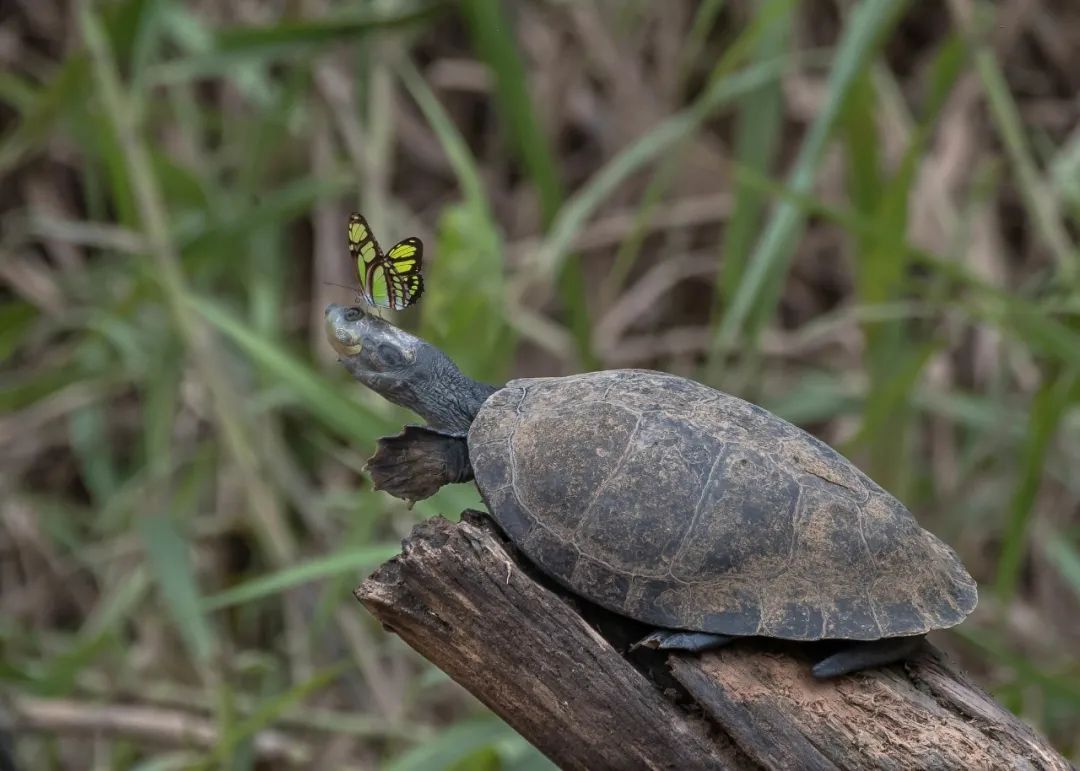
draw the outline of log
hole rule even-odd
[[[419,524],[403,543],[403,552],[383,565],[357,588],[355,595],[378,620],[478,698],[563,769],[963,769],[992,768],[1065,770],[1072,767],[1048,742],[986,694],[931,645],[912,662],[818,682],[808,674],[814,645],[747,639],[704,655],[672,654],[628,647],[646,629],[566,593],[539,573],[514,548],[485,514],[465,511],[459,524],[439,517]]]

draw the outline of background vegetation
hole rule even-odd
[[[443,345],[474,376],[490,379],[635,365],[683,373],[760,403],[838,446],[959,550],[983,589],[971,621],[937,639],[1004,702],[1080,761],[1080,325],[1080,129],[1080,6],[1072,0],[586,2],[567,0],[429,2],[16,0],[0,10],[0,358],[0,712],[16,729],[23,768],[343,767],[401,769],[546,767],[526,743],[365,615],[349,591],[422,518],[476,503],[474,490],[450,489],[410,510],[368,489],[360,469],[376,438],[408,419],[347,379],[322,336],[323,306],[353,297],[343,233],[348,210],[363,210],[385,243],[417,233],[427,244],[427,293],[417,310],[394,318]]]

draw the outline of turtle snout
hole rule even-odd
[[[353,356],[359,354],[363,347],[363,340],[360,327],[358,323],[365,316],[359,308],[329,304],[325,312],[325,330],[328,341],[337,353],[342,356]]]

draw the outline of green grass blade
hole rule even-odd
[[[340,196],[354,187],[356,179],[350,174],[336,174],[325,177],[304,177],[280,186],[256,201],[226,215],[210,212],[211,220],[198,219],[182,223],[173,232],[176,242],[185,254],[198,253],[219,254],[227,239],[238,243],[241,239],[258,235],[263,229],[277,229],[292,219],[305,214],[317,203]]]
[[[23,683],[39,696],[57,696],[70,693],[76,687],[79,677],[88,668],[117,641],[117,627],[129,619],[138,605],[142,603],[149,587],[148,577],[142,567],[137,567],[106,591],[83,625],[77,637],[58,654],[37,667]]]
[[[950,631],[986,654],[990,660],[996,660],[1014,670],[1028,683],[1039,685],[1048,692],[1068,700],[1076,708],[1080,707],[1080,683],[1073,677],[1064,677],[1059,673],[1048,671],[1038,664],[1038,660],[1013,651],[1002,636],[988,629],[968,624],[963,624]]]
[[[1080,551],[1075,544],[1069,541],[1062,535],[1047,540],[1044,545],[1043,550],[1049,562],[1055,566],[1076,599],[1080,601]]]
[[[82,477],[95,502],[99,505],[109,499],[118,487],[118,471],[114,462],[108,427],[108,417],[104,409],[99,405],[88,405],[69,416],[69,433],[71,446],[79,461]]]
[[[127,621],[144,600],[151,585],[150,578],[143,566],[136,566],[120,580],[116,582],[114,587],[95,608],[85,625],[84,632],[94,634],[115,630],[119,625]]]
[[[778,79],[794,62],[786,56],[774,61],[761,62],[714,81],[694,104],[673,116],[620,152],[566,201],[534,259],[532,279],[546,284],[559,270],[572,242],[602,203],[629,177],[670,150],[697,129],[721,107]]]
[[[512,734],[512,729],[500,720],[488,717],[462,722],[449,728],[434,738],[416,747],[384,766],[384,771],[438,771],[451,768],[454,764],[481,748],[495,744],[502,738]]]
[[[1038,169],[1024,134],[1023,122],[994,52],[983,45],[975,53],[975,66],[987,95],[992,116],[1017,176],[1020,188],[1038,233],[1055,258],[1062,278],[1074,286],[1080,274],[1080,253],[1066,231],[1061,217],[1060,202]]]
[[[43,696],[58,696],[70,693],[76,688],[79,676],[110,648],[117,644],[117,627],[128,620],[146,596],[150,583],[146,573],[141,567],[136,567],[112,588],[105,595],[85,622],[77,638],[61,652],[46,662],[26,684],[36,693]]]
[[[546,227],[550,225],[563,202],[564,192],[558,173],[559,165],[532,104],[524,67],[514,37],[514,26],[505,16],[502,4],[488,0],[463,0],[458,7],[469,31],[473,45],[479,56],[487,64],[495,83],[495,98],[500,118],[505,122],[507,135],[515,154],[521,161],[537,193],[542,221]],[[566,259],[560,270],[556,281],[578,354],[584,366],[595,366],[591,348],[591,328],[584,276],[579,259]]]
[[[291,708],[304,701],[307,697],[324,688],[340,676],[354,668],[353,661],[344,661],[321,670],[305,681],[272,698],[263,700],[251,715],[235,723],[225,731],[214,752],[215,759],[224,760],[233,756],[240,746]]]
[[[491,220],[490,229],[495,228],[477,163],[464,139],[427,83],[408,58],[400,58],[395,64],[396,74],[412,97],[435,133],[452,167],[466,202],[477,211]]]
[[[689,133],[667,152],[655,171],[638,204],[633,228],[622,241],[608,275],[601,286],[599,294],[602,306],[608,306],[621,290],[637,259],[645,240],[647,225],[655,210],[662,203],[669,186],[676,182],[682,169],[684,151],[692,142],[694,135]],[[760,6],[752,21],[727,48],[713,66],[705,85],[704,90],[726,78],[756,50],[758,60],[765,62],[782,58],[781,49],[770,52],[760,51],[771,35],[782,38],[789,22],[792,0],[770,0]],[[746,217],[745,207],[740,214],[744,196],[757,196],[758,190],[735,191],[734,220],[729,221],[726,233],[740,227],[737,221],[740,216]],[[753,103],[758,93],[773,92],[779,94],[779,84],[771,82],[761,86],[759,90],[741,97],[741,105],[744,110],[748,102]],[[770,131],[762,124],[769,119],[763,115],[756,115],[748,119],[754,126],[753,131],[747,130],[749,136],[766,136]],[[739,263],[739,255],[732,256],[725,247],[722,253],[723,266]],[[699,17],[694,20],[695,26],[706,22]],[[704,13],[709,14],[706,3],[700,10]]]
[[[79,388],[93,390],[102,384],[89,382],[89,373],[74,371],[70,368],[62,368],[27,373],[19,372],[0,380],[0,412],[15,412],[56,394],[66,387],[77,384]]]
[[[991,309],[981,308],[982,316],[996,324],[1002,331],[1033,350],[1050,357],[1073,370],[1080,370],[1080,333],[1066,324],[1048,316],[1039,305],[1006,296],[994,298],[996,307]]]
[[[875,477],[886,489],[895,490],[903,477],[901,470],[903,453],[906,448],[903,443],[904,429],[910,406],[910,395],[930,358],[940,347],[935,341],[919,345],[913,344],[893,346],[895,359],[889,363],[887,374],[872,381],[863,409],[862,423],[858,432],[850,441],[845,451],[850,455],[867,442],[886,451],[876,458]],[[891,469],[884,464],[888,461],[895,465]],[[879,436],[884,438],[880,444],[876,441]]]
[[[707,39],[725,3],[725,0],[702,0],[698,5],[683,47],[681,53],[679,84],[685,83],[692,67],[698,61]]]
[[[435,132],[454,170],[465,199],[465,205],[450,207],[444,213],[439,224],[438,255],[427,270],[426,297],[423,306],[423,334],[450,354],[466,372],[477,378],[501,378],[508,365],[515,338],[511,328],[506,324],[503,303],[504,266],[501,239],[483,187],[476,161],[451,119],[411,62],[404,58],[397,65],[398,76]]]
[[[1044,466],[1051,442],[1056,433],[1065,410],[1080,396],[1078,389],[1079,379],[1073,369],[1045,384],[1034,397],[1031,408],[1027,437],[1021,450],[1019,476],[1009,504],[1008,515],[1002,538],[1001,552],[998,560],[995,588],[1000,605],[1003,609],[1008,607],[1016,593],[1023,561],[1028,551],[1028,534],[1032,510],[1039,490]]]
[[[467,25],[475,48],[481,59],[486,62],[494,79],[496,99],[502,119],[506,122],[508,135],[538,193],[542,217],[545,223],[551,223],[564,197],[557,172],[559,167],[530,100],[528,84],[513,34],[513,25],[505,17],[501,3],[484,0],[462,0],[458,8]]]
[[[434,3],[417,8],[375,13],[352,13],[336,17],[260,25],[246,25],[203,33],[196,32],[194,15],[180,29],[187,35],[188,53],[181,57],[154,65],[147,70],[146,81],[149,86],[177,85],[204,78],[234,76],[238,70],[250,65],[268,65],[282,60],[310,57],[320,49],[344,42],[356,42],[360,37],[391,30],[416,27],[441,12],[441,3]],[[169,9],[170,23],[175,24],[176,15],[187,12],[181,7]]]
[[[489,382],[503,382],[511,365],[515,335],[504,319],[504,288],[502,243],[487,217],[477,216],[476,206],[449,206],[443,211],[438,228],[438,258],[427,268],[423,309],[422,336],[445,352],[471,377]]]
[[[911,290],[906,286],[912,257],[905,245],[909,221],[908,207],[927,139],[961,70],[966,50],[957,37],[946,42],[932,62],[929,95],[924,115],[916,126],[897,170],[890,176],[884,170],[886,162],[878,150],[883,143],[878,133],[876,116],[881,110],[871,71],[855,82],[843,119],[845,145],[848,151],[849,184],[857,215],[871,227],[856,237],[856,297],[867,307],[892,302]],[[907,437],[910,429],[911,395],[920,372],[937,345],[920,341],[909,322],[899,319],[886,323],[864,323],[865,350],[864,363],[870,379],[862,427],[850,446],[868,446],[869,472],[883,487],[903,496],[909,473]],[[879,71],[879,79],[887,75]]]
[[[137,528],[145,550],[147,564],[155,579],[159,591],[180,635],[194,660],[205,667],[217,650],[213,632],[203,610],[200,594],[188,553],[188,542],[170,515],[156,513],[145,513],[137,518]]]
[[[796,194],[809,192],[816,171],[853,84],[869,63],[881,40],[907,6],[907,0],[867,0],[853,10],[836,53],[834,65],[828,81],[826,101],[803,141],[787,184]],[[770,312],[760,314],[760,318],[770,317],[804,219],[800,209],[782,201],[775,210],[750,259],[741,281],[731,296],[732,300],[715,331],[712,358],[732,348],[755,308],[766,307]],[[758,330],[752,328],[749,337],[755,339]]]
[[[1074,221],[1080,222],[1080,132],[1075,132],[1058,152],[1052,163],[1051,171],[1054,182],[1063,198],[1070,204]]]
[[[39,96],[40,89],[35,80],[15,72],[6,71],[0,73],[0,103],[10,108],[18,117],[31,110]]]
[[[734,156],[742,166],[767,174],[777,153],[782,123],[782,95],[779,82],[771,81],[740,99],[736,130]],[[734,206],[724,234],[722,249],[723,279],[717,287],[719,293],[729,302],[739,284],[752,243],[753,236],[757,232],[766,199],[760,192],[736,179],[733,185]],[[756,47],[755,56],[756,61],[774,61],[782,58],[790,32],[790,16],[786,15],[766,27]],[[768,5],[763,5],[758,13],[768,13]]]
[[[341,42],[356,42],[360,36],[381,32],[408,30],[431,20],[447,8],[442,2],[433,2],[411,7],[403,3],[399,7],[389,6],[393,10],[355,11],[327,18],[316,18],[259,25],[244,25],[220,29],[214,33],[214,48],[221,51],[234,52],[244,51],[253,52],[275,51],[284,46],[322,45]]]
[[[152,44],[152,40],[160,8],[163,4],[162,0],[124,0],[103,7],[102,17],[111,48],[121,71],[134,81],[145,64]]]
[[[43,696],[58,696],[70,694],[76,689],[78,676],[99,658],[114,643],[108,630],[99,630],[89,634],[82,635],[63,651],[52,657],[40,671],[35,671],[23,682],[37,694]]]
[[[366,409],[360,404],[342,395],[342,390],[317,374],[307,365],[285,352],[278,343],[252,332],[250,328],[208,299],[192,296],[188,302],[202,317],[228,337],[281,385],[287,388],[307,410],[340,436],[358,441],[368,441],[388,433],[396,433],[396,427],[389,419]]]
[[[280,594],[289,589],[316,580],[332,577],[342,573],[365,570],[395,555],[400,550],[396,544],[375,544],[341,551],[299,563],[283,570],[249,580],[222,592],[204,598],[203,606],[208,612],[249,602],[269,596]]]
[[[15,299],[6,301],[0,302],[0,361],[7,360],[25,343],[31,330],[39,318],[39,312],[34,306],[27,302]]]
[[[22,105],[18,121],[0,140],[0,176],[4,176],[17,165],[26,161],[29,156],[44,145],[72,105],[81,103],[77,96],[86,91],[88,78],[86,55],[80,53],[69,56],[56,72],[52,73],[46,86],[33,92],[31,102]]]
[[[80,27],[90,53],[94,79],[108,118],[109,145],[122,148],[123,186],[130,189],[134,207],[156,269],[152,274],[161,287],[178,335],[182,339],[210,393],[215,418],[240,474],[250,517],[277,560],[283,562],[291,558],[295,548],[290,534],[259,471],[257,447],[240,420],[242,400],[227,377],[227,370],[218,358],[218,351],[208,343],[208,337],[186,301],[187,281],[175,245],[170,238],[166,203],[155,173],[149,150],[140,132],[139,113],[134,102],[125,91],[99,19],[89,5],[80,5]]]

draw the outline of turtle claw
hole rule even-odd
[[[658,650],[681,650],[691,652],[703,652],[727,645],[736,638],[732,636],[702,632],[691,632],[672,630],[658,629],[645,636],[630,647],[630,652],[642,647]]]

